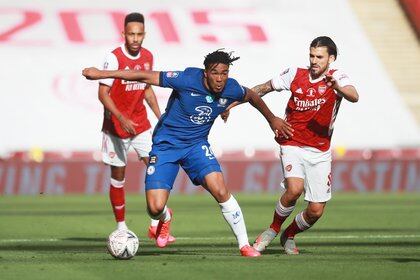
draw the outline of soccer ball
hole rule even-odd
[[[139,241],[136,235],[132,231],[128,230],[116,230],[109,235],[108,240],[107,248],[109,253],[115,258],[120,259],[129,259],[133,257],[136,253],[138,249],[139,245]]]

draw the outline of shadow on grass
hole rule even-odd
[[[418,233],[419,231],[418,229],[396,228],[350,228],[346,229],[342,228],[314,228],[316,229],[311,229],[310,233],[311,232],[322,233],[361,233],[376,234],[393,233],[405,234],[410,233]]]
[[[420,263],[420,258],[393,258],[389,259],[389,260],[399,263],[405,263],[416,262]]]
[[[350,235],[359,233],[367,235],[383,235],[394,234],[399,235],[418,234],[419,230],[414,228],[410,229],[404,228],[347,228],[349,229],[341,228],[314,228],[307,232],[310,234],[350,234]],[[254,230],[249,230],[249,234],[252,238],[252,236],[260,234],[261,230],[258,231]],[[315,238],[317,236],[311,236],[311,237]],[[309,236],[311,235],[307,235],[305,236]],[[219,232],[222,233],[222,231]]]

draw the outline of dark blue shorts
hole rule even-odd
[[[184,149],[171,149],[159,150],[159,145],[153,145],[152,150],[150,153],[149,162],[147,169],[145,183],[145,190],[156,189],[164,189],[171,190],[179,170],[179,166],[181,166],[194,184],[200,186],[203,182],[205,176],[213,172],[222,172],[218,162],[210,148],[210,144],[206,141],[203,141]]]

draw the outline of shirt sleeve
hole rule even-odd
[[[106,57],[103,64],[102,69],[103,70],[118,70],[119,64],[118,66],[118,61],[116,57],[113,53],[109,53]],[[106,85],[110,87],[111,87],[114,81],[114,79],[110,78],[108,79],[103,79],[99,80],[99,83],[102,84]]]
[[[335,80],[340,87],[349,86],[347,85],[352,85],[353,87],[353,83],[351,80],[346,74],[339,70],[336,70],[332,75]]]
[[[186,76],[184,71],[161,71],[160,74],[159,84],[161,87],[172,88],[176,90],[181,90],[186,87],[185,86],[185,82]]]
[[[276,76],[271,79],[271,83],[273,88],[277,91],[288,90],[290,90],[290,86],[296,74],[297,70],[297,68],[288,68],[283,71],[283,72]]]
[[[243,86],[238,83],[238,90],[235,92],[237,92],[236,97],[235,95],[237,101],[243,101],[246,95],[246,87]]]

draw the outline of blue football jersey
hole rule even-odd
[[[173,89],[165,111],[155,128],[153,135],[153,145],[158,144],[162,149],[179,148],[184,148],[196,143],[201,140],[207,140],[209,132],[215,120],[229,105],[235,101],[242,101],[245,96],[245,88],[240,85],[235,79],[229,78],[224,89],[217,99],[205,86],[204,83],[204,70],[197,68],[187,68],[183,71],[169,71],[160,73],[160,86]]]

